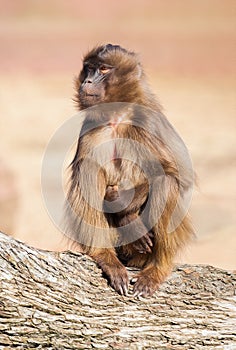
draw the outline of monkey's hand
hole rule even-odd
[[[125,267],[120,263],[115,263],[117,264],[106,264],[101,266],[103,271],[107,277],[111,286],[120,294],[123,295],[127,295],[128,291],[129,281],[127,272]]]
[[[126,268],[125,267],[120,261],[117,257],[114,249],[104,249],[104,248],[94,252],[92,256],[101,268],[103,272],[106,276],[110,284],[116,291],[122,295],[127,295],[128,292],[129,280]]]
[[[147,268],[143,270],[135,277],[131,280],[131,284],[134,284],[133,291],[134,297],[138,297],[141,296],[145,297],[152,296],[154,293],[158,288],[161,282],[163,282],[163,278],[161,276],[156,270],[157,269],[153,268],[147,267]]]
[[[127,295],[128,291],[128,287],[129,283],[128,275],[126,270],[125,267],[120,267],[116,266],[116,267],[112,269],[111,273],[109,275],[109,280],[110,284],[116,291],[122,295]]]
[[[143,254],[152,253],[153,243],[153,241],[154,235],[152,231],[150,231],[143,236],[132,244],[135,249],[140,253]]]

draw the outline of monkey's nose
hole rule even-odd
[[[86,79],[83,84],[83,85],[87,84],[91,84],[92,82],[92,80],[90,79]]]

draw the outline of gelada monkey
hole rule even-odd
[[[189,240],[194,233],[187,211],[187,205],[193,183],[191,167],[186,149],[182,141],[166,118],[162,113],[162,108],[147,84],[144,72],[136,54],[116,45],[107,44],[95,48],[86,55],[83,61],[83,67],[76,81],[76,101],[80,110],[85,114],[74,158],[71,164],[71,174],[67,196],[66,213],[66,233],[78,242],[83,252],[93,258],[101,268],[113,288],[122,295],[126,295],[129,287],[129,280],[125,265],[137,267],[141,269],[133,281],[133,295],[147,297],[155,292],[171,271],[175,255]]]

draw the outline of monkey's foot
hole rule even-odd
[[[135,249],[140,253],[143,254],[152,253],[153,242],[153,238],[154,236],[153,232],[149,232],[143,236],[132,244]]]
[[[106,269],[106,271],[104,271],[107,276],[111,286],[120,294],[122,295],[126,295],[128,294],[129,280],[128,275],[126,269],[123,265],[119,266],[113,266],[109,268]]]
[[[133,292],[134,297],[140,296],[145,297],[152,296],[154,293],[158,288],[160,284],[159,280],[155,277],[154,277],[152,272],[150,271],[146,271],[145,273],[144,269],[138,276],[134,277],[131,281],[131,283],[134,283]]]

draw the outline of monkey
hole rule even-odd
[[[103,272],[113,289],[123,296],[129,293],[129,280],[126,266],[141,268],[133,282],[133,296],[151,297],[171,272],[176,255],[194,235],[193,228],[186,204],[191,196],[193,181],[192,168],[188,153],[182,140],[162,112],[162,107],[149,86],[142,66],[136,53],[125,49],[118,45],[106,44],[94,48],[84,57],[82,70],[75,81],[76,96],[75,100],[79,110],[85,113],[84,119],[78,140],[76,152],[70,166],[71,173],[66,200],[66,215],[65,233],[77,241],[83,252],[93,258]]]

